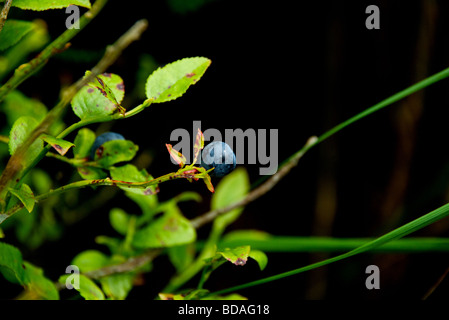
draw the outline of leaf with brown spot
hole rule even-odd
[[[211,60],[203,57],[194,57],[192,58],[186,58],[176,61],[154,71],[148,78],[146,84],[146,92],[147,98],[154,98],[154,103],[160,103],[174,100],[182,96],[190,86],[196,83],[203,75],[211,63]]]
[[[104,74],[96,77],[79,91],[74,97],[71,102],[74,113],[82,120],[113,114],[117,112],[124,114],[126,111],[120,104],[124,97],[124,84],[122,78],[115,74]],[[90,76],[90,71],[86,71],[85,77]]]
[[[72,143],[52,136],[46,135],[41,135],[40,138],[51,145],[59,154],[64,156],[71,147],[76,146]]]

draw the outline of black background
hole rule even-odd
[[[205,56],[213,61],[202,79],[180,99],[164,104],[154,105],[139,116],[115,123],[111,127],[91,126],[93,130],[114,130],[136,143],[152,157],[147,169],[155,177],[174,170],[165,147],[174,128],[185,128],[192,132],[192,121],[201,120],[203,129],[273,129],[279,129],[279,163],[300,149],[311,135],[319,135],[348,118],[416,82],[449,66],[449,49],[447,37],[449,7],[445,1],[239,1],[209,0],[197,9],[181,13],[174,10],[167,1],[110,1],[97,18],[72,40],[72,48],[101,52],[105,46],[112,43],[139,19],[148,19],[149,27],[139,42],[133,43],[108,71],[121,75],[125,82],[126,92],[134,91],[141,53],[150,54],[160,66],[184,57]],[[447,81],[442,81],[425,90],[355,123],[308,152],[297,167],[269,193],[246,207],[242,217],[228,229],[259,229],[275,235],[353,237],[376,237],[447,202],[449,182],[447,137],[448,99]],[[421,298],[448,267],[448,254],[423,253],[419,254],[363,254],[320,269],[239,292],[250,299],[364,299]],[[108,222],[108,213],[111,207],[134,208],[125,196],[118,195],[100,210],[68,229],[60,241],[46,244],[34,252],[25,252],[25,258],[46,270],[50,278],[59,276],[76,253],[89,248],[105,250],[93,242],[97,234],[115,235]],[[325,254],[289,253],[268,253],[269,263],[262,273],[252,260],[243,268],[226,265],[217,270],[207,283],[207,288],[214,291],[293,269],[329,257]],[[57,104],[62,79],[75,81],[96,63],[78,63],[55,56],[41,72],[20,87],[27,95],[40,99],[49,107]],[[185,190],[197,191],[205,198],[201,204],[185,203],[180,206],[187,217],[192,218],[208,211],[210,195],[203,184],[174,181],[161,186],[160,200],[168,199]],[[155,261],[153,271],[145,277],[145,286],[133,288],[129,299],[151,299],[164,285],[174,270],[162,256]],[[30,14],[46,20],[53,39],[63,32],[66,15],[62,9],[48,12]],[[369,291],[365,287],[365,267],[371,264],[379,265],[381,272],[381,289]],[[367,30],[365,7],[374,3],[380,7],[380,30]],[[425,236],[448,236],[448,222],[443,221],[414,234]],[[42,166],[57,176],[71,175],[68,168],[46,159]],[[246,165],[252,183],[260,178],[258,165]],[[448,286],[444,281],[431,297],[440,300],[447,292]],[[141,103],[135,96],[124,100],[124,107],[129,108]],[[200,237],[207,236],[208,226],[199,232]],[[77,119],[67,113],[66,124]],[[13,8],[10,14],[23,14]]]

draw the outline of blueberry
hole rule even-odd
[[[201,162],[201,166],[208,170],[212,168],[215,168],[211,173],[212,176],[218,177],[222,177],[231,172],[236,166],[236,157],[233,151],[227,143],[220,141],[214,141],[206,146],[202,151]]]
[[[117,140],[125,140],[125,138],[120,134],[112,132],[106,132],[102,134],[98,136],[97,136],[91,149],[91,154],[90,154],[92,161],[95,157],[95,154],[98,148],[103,144],[108,141]]]

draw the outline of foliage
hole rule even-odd
[[[48,45],[50,35],[39,22],[8,19],[0,33],[0,81],[10,77],[0,89],[1,112],[5,115],[5,125],[1,131],[0,157],[7,161],[0,179],[0,237],[4,238],[0,244],[0,273],[8,282],[23,287],[18,299],[58,299],[73,275],[62,273],[55,279],[48,278],[44,270],[24,259],[26,250],[36,249],[47,241],[61,239],[64,230],[75,220],[83,218],[83,208],[89,215],[91,207],[102,203],[101,187],[118,191],[130,200],[132,206],[111,208],[107,218],[115,236],[97,235],[94,242],[105,249],[83,248],[74,253],[70,264],[79,268],[79,284],[71,294],[86,300],[126,299],[131,291],[153,267],[152,261],[157,255],[166,256],[176,272],[157,296],[161,299],[183,300],[198,299],[246,299],[236,292],[243,288],[265,283],[317,268],[371,250],[430,250],[447,251],[447,242],[442,239],[415,242],[411,239],[399,239],[449,215],[449,205],[443,206],[377,238],[349,239],[310,239],[273,236],[257,230],[240,230],[226,233],[227,228],[239,219],[246,204],[262,195],[262,189],[252,190],[246,168],[239,167],[218,181],[211,178],[214,167],[208,170],[195,164],[205,145],[203,133],[198,130],[193,148],[193,161],[189,165],[185,156],[169,144],[165,145],[170,156],[179,166],[176,171],[155,178],[151,173],[157,170],[139,166],[135,160],[149,145],[138,145],[130,139],[106,141],[90,156],[98,134],[87,126],[122,121],[138,115],[146,118],[150,106],[173,101],[184,96],[189,89],[200,80],[211,65],[210,58],[196,56],[180,59],[138,77],[141,81],[136,85],[145,92],[142,103],[132,108],[123,107],[127,95],[123,78],[100,67],[86,70],[81,80],[60,94],[62,100],[51,110],[42,102],[27,96],[16,87],[46,64],[49,58],[61,51],[78,31],[67,31]],[[238,286],[212,292],[205,288],[210,277],[222,264],[233,265],[235,272],[252,260],[263,273],[268,263],[268,255],[263,251],[321,251],[349,251],[314,264]],[[210,208],[213,214],[212,225],[206,239],[198,239],[197,226],[182,212],[183,202],[204,202],[199,192],[185,191],[169,199],[160,198],[161,184],[178,178],[193,183],[202,180],[211,195]],[[347,126],[413,93],[449,76],[447,69],[388,98],[326,132],[293,154],[281,167],[278,174],[288,171],[310,149]],[[83,18],[82,29],[107,1],[97,0],[92,6],[89,0],[53,1],[15,0],[12,5],[20,9],[39,11],[65,8],[73,3],[90,11]],[[60,181],[38,166],[44,157],[50,157],[70,166],[73,174],[69,181]],[[168,1],[179,12],[186,12],[207,2],[199,1],[189,5],[181,1]],[[66,123],[63,116],[69,103],[75,122]],[[82,188],[88,188],[96,194],[91,200],[79,196]],[[23,63],[28,55],[45,47],[31,62]],[[16,246],[6,243],[13,232],[18,242]],[[194,287],[186,287],[197,275],[200,282]],[[154,65],[150,57],[144,56],[146,66]],[[3,231],[8,229],[8,238]]]

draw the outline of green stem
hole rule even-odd
[[[118,113],[112,115],[97,117],[79,121],[66,128],[66,129],[56,137],[62,139],[69,134],[78,129],[94,123],[99,123],[128,118],[136,115],[141,112],[146,108],[151,105],[153,99],[147,99],[141,104],[124,114]],[[30,165],[23,169],[19,175],[19,181],[16,187],[20,187],[23,182],[23,180],[26,176],[45,156],[49,151],[52,147],[50,145],[46,145],[43,149],[30,164]]]
[[[40,53],[33,59],[27,63],[23,64],[18,68],[15,71],[13,75],[0,89],[0,103],[6,96],[6,95],[41,68],[51,57],[65,49],[68,42],[84,28],[101,10],[107,2],[109,0],[96,0],[89,11],[84,14],[79,20],[79,29],[68,29],[50,44]]]
[[[449,204],[446,204],[435,210],[420,217],[384,235],[358,247],[350,251],[334,257],[293,270],[269,277],[244,284],[210,293],[206,296],[213,295],[218,295],[235,291],[263,284],[288,277],[342,260],[353,256],[379,247],[389,242],[403,237],[427,226],[437,221],[449,216]]]
[[[295,158],[298,154],[302,154],[348,126],[353,123],[400,100],[439,81],[449,77],[449,67],[411,86],[387,98],[341,123],[322,134],[318,138],[314,143],[305,146],[282,162],[279,167],[281,168],[291,160]],[[269,176],[263,176],[251,186],[253,190],[255,188],[269,178]]]
[[[249,244],[252,250],[259,250],[267,252],[342,252],[352,250],[375,239],[373,238],[344,238],[322,237],[303,237],[281,236],[270,236],[265,239],[244,238],[232,239],[224,239],[218,242],[218,248],[231,248]],[[406,238],[389,242],[373,250],[377,252],[449,252],[449,238],[429,238],[417,237],[415,238]],[[206,244],[197,242],[197,248],[200,249]]]
[[[184,168],[175,173],[170,173],[154,179],[148,181],[140,182],[129,182],[117,180],[109,179],[111,178],[97,179],[83,180],[71,183],[48,192],[37,196],[33,199],[37,202],[41,201],[53,196],[60,194],[69,190],[76,189],[84,188],[88,186],[116,186],[130,188],[135,188],[144,189],[150,186],[165,182],[171,180],[184,178],[192,176],[183,174]],[[7,218],[8,218],[14,214],[18,211],[23,208],[23,203],[19,203],[14,206],[10,208],[4,213],[0,215],[0,224]]]

